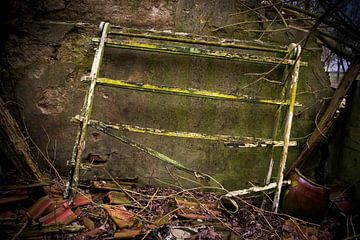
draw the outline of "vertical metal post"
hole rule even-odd
[[[275,125],[273,131],[273,138],[271,139],[275,140],[278,139],[280,125],[281,123],[283,112],[283,106],[280,105],[277,110],[275,118]],[[270,184],[273,171],[275,148],[274,146],[271,146],[270,158],[268,170],[267,175],[265,181],[265,185],[266,185]],[[286,86],[286,82],[288,78],[289,70],[289,66],[286,66],[283,73],[282,80],[283,84],[284,84],[281,91],[281,100],[284,100],[286,96],[285,96],[286,89],[285,91]],[[265,198],[264,198],[262,203],[262,207],[264,206],[265,202]]]
[[[266,185],[270,184],[272,175],[274,162],[275,148],[274,146],[271,146],[271,149],[270,158],[268,170],[265,182],[265,186]],[[273,140],[276,140],[278,137],[279,126],[281,121],[282,110],[282,106],[279,106],[277,110],[274,129],[273,130]]]
[[[71,167],[69,178],[64,195],[68,198],[71,203],[77,191],[79,179],[79,174],[81,162],[82,154],[84,150],[85,146],[85,140],[88,123],[91,115],[94,97],[95,96],[96,80],[99,72],[103,54],[104,53],[105,43],[109,29],[109,23],[103,23],[99,24],[102,31],[101,39],[98,47],[95,53],[90,75],[91,81],[84,103],[82,110],[82,114],[79,132],[77,134],[72,156],[72,158],[69,164]]]
[[[282,154],[280,160],[277,179],[277,185],[273,203],[272,210],[277,213],[279,207],[279,203],[284,174],[288,152],[292,123],[296,96],[298,79],[300,64],[301,45],[290,44],[289,48],[289,52],[292,51],[294,52],[295,64],[292,72],[290,90],[290,97],[291,95],[290,103],[286,119],[285,127],[284,132],[284,144]]]

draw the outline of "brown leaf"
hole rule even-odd
[[[84,224],[87,229],[91,230],[95,229],[95,223],[90,219],[86,217],[82,217],[84,218],[82,219]]]
[[[130,227],[134,225],[135,221],[132,213],[125,208],[124,206],[120,205],[110,206],[112,205],[104,205],[104,207],[114,222],[121,228]]]
[[[137,236],[141,234],[141,230],[139,229],[135,230],[126,230],[119,232],[115,232],[114,237],[116,239],[132,239]]]

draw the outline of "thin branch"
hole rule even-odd
[[[276,22],[292,21],[296,21],[309,20],[309,18],[296,18],[284,19],[282,15],[281,14],[282,19],[276,19],[276,16],[274,19],[268,20],[255,20],[245,21],[229,24],[216,28],[210,31],[212,32],[216,32],[220,30],[222,30],[226,28],[238,26],[247,24],[258,23],[266,23],[270,22],[270,24]],[[288,25],[286,24],[284,24],[287,29]]]
[[[269,2],[270,2],[272,6],[280,17],[283,23],[286,28],[288,27],[288,25],[284,18],[282,14],[272,1],[273,0],[269,0]],[[282,5],[281,8],[280,10],[282,10]]]
[[[12,240],[14,240],[18,238],[28,224],[29,220],[27,219],[19,230],[11,239]]]
[[[268,30],[271,26],[272,26],[275,21],[277,17],[275,17],[270,23],[267,27]],[[264,31],[257,40],[257,41],[261,41],[261,38],[265,35],[265,31]]]
[[[145,210],[150,204],[154,199],[154,198],[156,195],[159,189],[158,187],[155,192],[151,198],[149,200],[145,206],[138,212],[136,213],[139,214]]]

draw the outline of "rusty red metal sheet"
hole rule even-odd
[[[91,203],[92,201],[92,196],[89,194],[79,194],[74,198],[73,203],[71,206],[71,208],[75,208],[81,206],[87,205]]]
[[[49,208],[53,205],[53,201],[50,199],[48,195],[45,196],[37,200],[27,211],[28,216],[34,221],[41,217],[46,211]]]
[[[39,219],[39,223],[40,222],[44,225],[48,225],[59,224],[66,225],[70,223],[76,219],[78,217],[77,216],[71,209],[67,203],[65,203],[60,207],[58,208],[46,215]]]
[[[30,197],[27,195],[14,195],[12,196],[7,196],[0,198],[0,205],[11,203],[27,199]]]

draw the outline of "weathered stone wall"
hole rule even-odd
[[[344,131],[343,138],[341,142],[340,153],[341,153],[339,159],[337,159],[337,163],[338,169],[337,174],[338,178],[342,181],[341,183],[355,188],[355,196],[358,201],[360,198],[360,187],[359,183],[360,179],[359,173],[360,163],[360,82],[357,80],[354,84],[355,89],[352,98],[347,100],[350,108],[347,112],[345,119],[345,126],[340,126]]]
[[[99,21],[108,21],[112,24],[133,27],[165,29],[248,40],[258,39],[262,33],[245,31],[249,29],[262,29],[262,25],[254,23],[232,27],[214,32],[217,27],[243,21],[258,20],[258,13],[233,14],[248,9],[238,1],[190,1],[186,0],[172,1],[86,1],[71,0],[55,5],[50,1],[43,1],[42,7],[35,8],[34,16],[23,23],[21,34],[15,32],[11,35],[7,45],[9,59],[16,85],[16,97],[23,110],[23,116],[30,136],[43,152],[62,172],[66,173],[66,161],[70,159],[77,127],[70,123],[70,118],[79,113],[87,86],[80,82],[80,77],[90,71],[93,54],[90,38],[96,35]],[[213,134],[218,133],[271,138],[277,106],[236,103],[134,92],[127,90],[99,87],[96,94],[93,117],[100,120],[181,131],[190,131]],[[180,87],[187,87],[270,98],[280,98],[281,86],[265,81],[256,81],[258,77],[247,74],[265,72],[271,69],[272,65],[241,63],[153,53],[147,53],[124,50],[106,50],[100,76],[133,81]],[[187,166],[212,175],[230,189],[241,187],[250,182],[263,182],[268,167],[269,149],[227,149],[220,143],[134,134],[126,135],[175,159]],[[174,182],[179,173],[167,165],[141,152],[93,130],[89,130],[85,155],[89,153],[108,155],[107,169],[117,177],[138,176],[144,182],[154,183],[153,178]],[[297,100],[304,106],[296,109],[292,137],[298,139],[299,147],[289,149],[289,163],[299,153],[306,136],[314,129],[314,119],[318,109],[316,102],[329,94],[329,84],[320,61],[321,49],[311,39],[303,56],[303,60],[308,61],[310,66],[301,68]],[[304,35],[297,31],[266,33],[261,40],[283,45],[300,40]],[[90,23],[84,27],[77,28],[69,25],[38,23],[45,20]],[[283,68],[279,68],[270,74],[269,79],[281,80]],[[88,177],[105,174],[101,169],[86,172]],[[274,13],[260,10],[260,14],[272,17]]]

